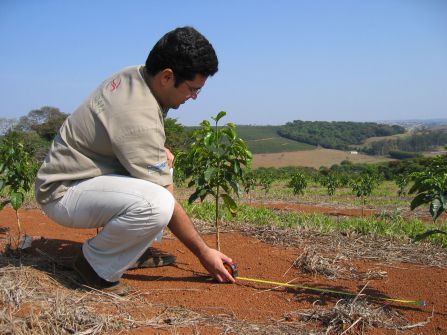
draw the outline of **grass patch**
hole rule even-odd
[[[440,225],[428,225],[417,219],[406,220],[399,215],[386,215],[375,217],[360,217],[356,218],[350,217],[332,217],[327,215],[315,213],[303,213],[273,210],[266,208],[258,208],[241,204],[237,213],[234,217],[226,211],[223,211],[223,221],[234,224],[238,223],[245,223],[254,224],[259,226],[274,225],[285,228],[312,230],[321,233],[327,233],[338,232],[346,234],[355,233],[363,235],[367,235],[405,239],[414,239],[417,235],[422,234],[428,230],[437,229],[447,231],[447,223]],[[215,208],[215,204],[207,201],[201,203],[189,204],[185,201],[183,205],[186,211],[191,217],[208,222],[214,222]],[[435,245],[447,248],[447,235],[441,234],[436,234],[427,238],[427,241]]]

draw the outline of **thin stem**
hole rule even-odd
[[[219,210],[219,204],[220,186],[219,188],[220,177],[221,161],[219,155],[220,155],[219,150],[219,146],[220,142],[219,135],[218,122],[216,119],[215,126],[215,135],[216,137],[215,142],[216,148],[216,152],[218,156],[217,165],[217,184],[216,189],[215,208],[215,216],[216,238],[216,247],[219,252],[220,250],[220,243]]]
[[[14,211],[16,212],[16,218],[18,229],[18,240],[20,241],[21,236],[22,232],[19,216],[18,210]]]
[[[365,199],[363,195],[362,196],[362,202],[361,215],[362,219],[364,216],[364,211],[365,203]]]
[[[216,235],[216,247],[219,252],[220,250],[220,236],[219,217],[219,193],[220,189],[218,185],[217,188],[217,189],[215,201],[215,205],[216,209],[215,208],[215,213],[216,221],[215,219]]]

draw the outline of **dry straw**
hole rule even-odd
[[[268,320],[263,324],[255,324],[226,314],[210,315],[179,307],[150,303],[141,292],[124,298],[95,291],[84,290],[72,279],[74,273],[57,265],[48,263],[48,259],[32,258],[19,260],[1,255],[0,261],[0,333],[20,335],[76,334],[80,335],[95,334],[124,333],[132,329],[163,329],[173,334],[188,332],[192,334],[207,334],[210,328],[221,334],[329,334],[337,330],[352,327],[381,327],[389,329],[402,329],[419,326],[426,324],[411,325],[392,311],[368,304],[360,299],[339,301],[333,308],[315,306],[312,310],[292,311],[279,320]]]

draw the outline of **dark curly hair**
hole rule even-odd
[[[172,69],[176,80],[175,85],[177,86],[186,80],[193,80],[196,75],[211,76],[215,74],[218,70],[218,60],[214,48],[206,38],[194,28],[190,27],[180,27],[165,34],[155,45],[148,55],[146,62],[146,69],[149,75],[156,75],[158,72],[168,68]]]

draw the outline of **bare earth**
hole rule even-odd
[[[335,164],[340,164],[343,160],[348,160],[354,163],[375,163],[381,161],[388,161],[391,159],[377,156],[370,156],[362,154],[353,154],[344,151],[329,149],[319,148],[314,150],[310,150],[289,152],[265,154],[258,154],[254,155],[252,164],[253,168],[266,167],[273,167],[300,166],[318,168],[322,166],[329,167]]]
[[[219,284],[210,280],[197,260],[178,240],[168,234],[158,247],[177,256],[177,265],[152,269],[141,269],[129,271],[124,276],[124,282],[134,288],[138,295],[159,307],[151,311],[147,310],[138,312],[147,316],[162,312],[169,308],[181,308],[217,318],[228,318],[241,324],[257,325],[237,331],[219,325],[209,326],[202,324],[178,326],[170,326],[174,319],[162,319],[159,328],[140,327],[126,333],[140,334],[300,334],[292,326],[300,323],[309,331],[323,331],[328,327],[318,321],[304,318],[305,310],[319,308],[331,309],[345,297],[332,294],[324,294],[298,289],[284,288],[238,280],[236,285]],[[387,264],[382,262],[353,259],[349,265],[357,271],[365,273],[371,270],[387,273],[383,278],[365,280],[343,279],[330,280],[320,275],[304,274],[292,264],[303,253],[304,247],[284,247],[274,246],[244,235],[237,231],[222,234],[222,251],[232,257],[239,267],[239,276],[318,287],[357,293],[365,287],[364,293],[375,296],[426,300],[427,306],[421,307],[391,302],[377,301],[376,307],[383,307],[399,314],[409,327],[402,330],[389,330],[378,325],[372,327],[362,326],[362,318],[346,334],[447,334],[447,268],[405,263]],[[31,253],[38,249],[58,261],[69,263],[79,249],[83,241],[95,235],[97,230],[78,230],[61,227],[50,220],[37,209],[20,210],[23,227],[27,235],[35,237]],[[14,213],[10,208],[0,211],[0,236],[3,246],[11,234],[16,234],[16,225]],[[204,235],[205,241],[214,246],[214,235]],[[73,279],[79,280],[76,274],[72,272]],[[336,331],[329,334],[339,334],[343,331]]]

